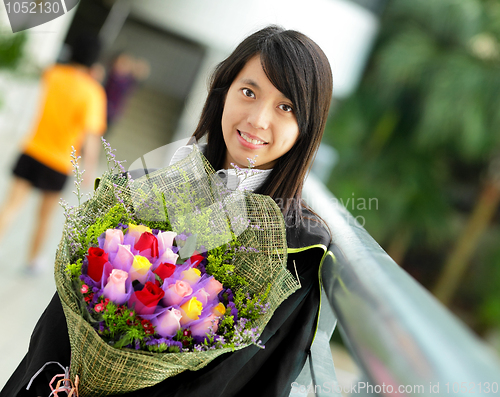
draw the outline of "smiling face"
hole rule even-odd
[[[272,168],[278,159],[289,151],[296,142],[299,135],[299,129],[292,102],[281,93],[271,82],[266,75],[261,65],[260,55],[256,55],[249,60],[231,84],[226,96],[221,123],[223,136],[227,149],[223,168],[230,168],[232,162],[241,167],[248,167],[248,158],[252,159],[256,158],[255,168],[262,169]]]

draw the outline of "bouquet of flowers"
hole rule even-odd
[[[56,257],[55,274],[56,284],[68,325],[71,347],[71,379],[79,378],[79,395],[105,395],[129,392],[156,384],[183,371],[200,369],[218,356],[255,344],[262,347],[258,339],[263,329],[280,303],[298,288],[298,283],[286,268],[286,240],[284,222],[279,209],[271,198],[245,192],[228,190],[196,147],[188,157],[172,166],[133,180],[125,173],[116,171],[122,165],[114,159],[113,150],[105,143],[109,167],[91,198],[75,207],[64,204],[67,219],[63,235]],[[78,197],[80,176],[77,160],[73,154]]]

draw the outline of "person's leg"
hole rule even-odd
[[[61,196],[61,192],[57,191],[41,191],[41,201],[37,217],[32,244],[28,256],[28,266],[32,268],[35,264],[35,261],[41,250],[46,237],[49,231],[50,223],[51,218]]]
[[[24,179],[15,176],[12,181],[10,189],[5,200],[0,210],[0,238],[2,237],[7,229],[11,224],[21,207],[25,202],[32,188],[31,183]]]

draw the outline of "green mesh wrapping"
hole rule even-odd
[[[139,222],[143,220],[166,221],[166,213],[174,231],[180,233],[188,231],[197,235],[197,249],[211,249],[231,240],[231,229],[245,246],[257,249],[258,253],[241,252],[234,257],[235,271],[249,282],[244,292],[261,293],[271,284],[271,289],[268,298],[270,310],[253,325],[264,329],[277,307],[290,295],[299,288],[297,281],[286,268],[286,238],[283,217],[278,207],[270,197],[239,191],[227,191],[214,171],[196,146],[190,155],[173,166],[159,170],[133,181],[115,176],[104,175],[93,197],[76,210],[79,231],[84,232],[97,217],[105,213],[117,203],[122,201]],[[152,353],[127,349],[116,349],[104,342],[93,328],[83,317],[80,303],[69,276],[65,270],[66,265],[78,259],[70,257],[70,241],[64,234],[57,251],[55,266],[55,280],[66,318],[71,346],[71,379],[79,378],[79,394],[83,397],[124,393],[155,385],[165,379],[187,370],[194,371],[204,367],[215,358],[232,350],[227,348],[200,352],[168,353]]]

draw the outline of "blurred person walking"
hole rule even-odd
[[[3,236],[33,189],[40,190],[40,204],[36,218],[34,236],[28,252],[26,272],[34,274],[39,270],[37,260],[53,214],[60,197],[60,193],[72,169],[70,154],[73,146],[78,153],[83,146],[85,168],[84,185],[89,186],[97,164],[100,147],[99,137],[106,131],[106,97],[103,87],[92,77],[91,68],[98,59],[100,47],[97,37],[83,36],[76,39],[69,64],[57,64],[49,67],[42,76],[43,94],[36,124],[31,135],[24,141],[20,155],[14,167],[11,185],[4,202],[0,209],[0,238]]]
[[[124,52],[120,52],[113,60],[110,69],[109,73],[104,84],[105,91],[107,96],[107,116],[108,132],[105,134],[109,134],[109,129],[114,122],[121,116],[126,100],[137,86],[149,77],[150,73],[150,65],[148,61],[144,59],[135,57]]]

